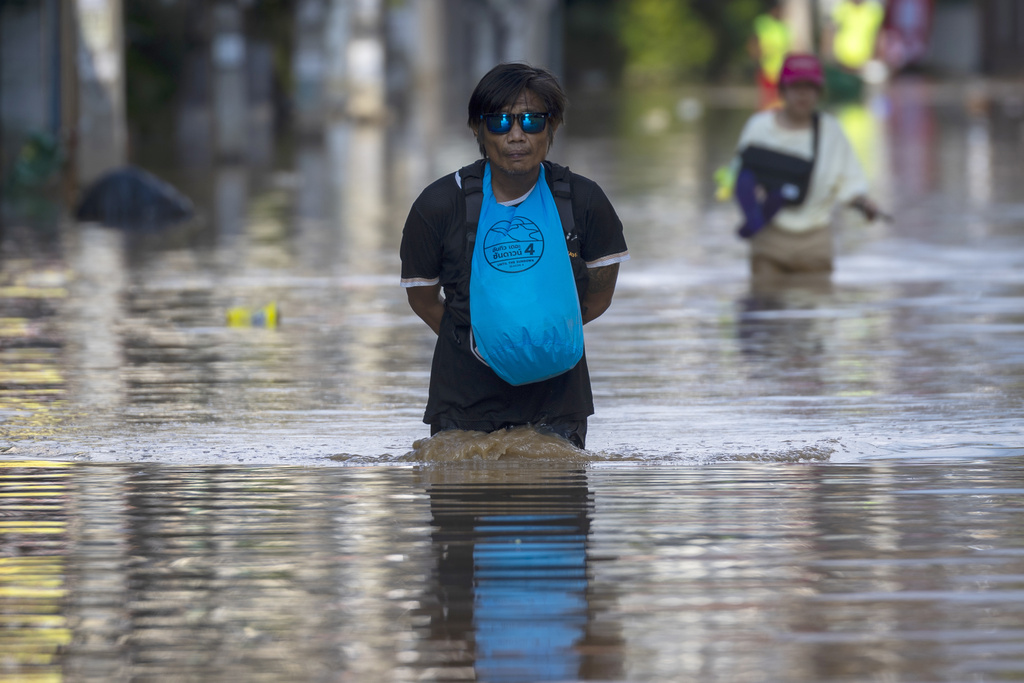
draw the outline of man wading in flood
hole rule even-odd
[[[468,102],[468,122],[484,158],[429,185],[414,202],[404,227],[401,249],[402,279],[412,309],[437,335],[424,420],[433,434],[450,429],[489,431],[527,424],[558,435],[583,449],[589,416],[594,412],[589,374],[583,350],[582,325],[600,316],[611,305],[619,264],[629,258],[621,222],[598,184],[546,159],[567,105],[566,95],[553,75],[544,69],[516,63],[498,65],[481,79]]]

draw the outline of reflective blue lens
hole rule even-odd
[[[489,132],[497,134],[506,134],[517,120],[523,132],[533,134],[542,132],[546,128],[547,113],[531,112],[524,112],[517,114],[504,113],[486,114],[481,116]]]

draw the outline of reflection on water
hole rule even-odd
[[[60,653],[71,641],[70,617],[63,608],[67,595],[70,470],[68,465],[57,463],[0,463],[0,679],[12,680],[45,680],[47,675],[59,676],[61,669]]]
[[[431,543],[436,565],[431,575],[431,588],[422,611],[429,616],[429,635],[420,648],[430,665],[451,668],[438,678],[496,681],[565,681],[595,677],[606,680],[622,675],[622,643],[600,632],[589,604],[601,601],[590,592],[588,542],[593,503],[584,472],[561,472],[548,477],[523,478],[520,473],[485,470],[425,471],[431,511]]]
[[[1020,464],[998,459],[955,468],[937,464],[811,465],[720,464],[701,467],[635,467],[561,468],[521,459],[408,468],[243,468],[5,462],[0,469],[0,663],[4,680],[404,681],[423,680],[542,681],[604,680],[803,681],[896,680],[1015,680],[1024,675],[1024,526]]]

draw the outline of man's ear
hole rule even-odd
[[[484,148],[483,142],[480,136],[480,128],[481,124],[478,123],[476,126],[469,126],[474,136],[476,142],[483,158],[487,158],[486,152]]]
[[[556,132],[559,127],[559,123],[551,121],[549,121],[548,126],[548,149],[550,150],[553,146]]]

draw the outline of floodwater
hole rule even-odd
[[[623,265],[613,308],[586,330],[596,405],[584,453],[526,431],[428,440],[421,421],[433,335],[409,310],[398,282],[400,226],[409,203],[426,181],[474,158],[474,145],[459,131],[420,142],[400,130],[334,129],[321,144],[289,149],[273,167],[181,168],[160,172],[198,201],[204,219],[166,231],[130,234],[90,225],[66,226],[42,247],[17,230],[7,236],[0,296],[0,681],[875,681],[1009,681],[1024,678],[1024,187],[1024,93],[1016,86],[935,87],[911,81],[839,114],[893,223],[865,224],[854,215],[837,215],[838,267],[830,285],[751,291],[734,207],[715,201],[711,174],[725,161],[749,110],[715,92],[701,101],[677,92],[622,99],[578,97],[551,157],[600,182],[625,223],[632,260]],[[277,328],[226,325],[232,308],[258,312],[273,303],[282,317]]]

